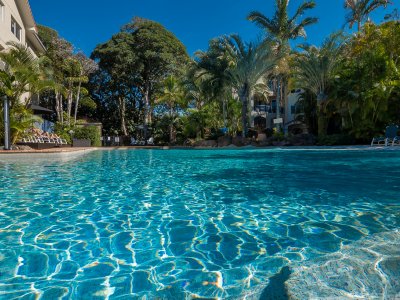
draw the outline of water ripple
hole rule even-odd
[[[317,278],[322,285],[309,287],[315,295],[373,295],[381,293],[399,293],[398,250],[387,241],[398,239],[393,232],[400,227],[400,209],[397,192],[391,188],[400,178],[400,172],[385,167],[398,162],[400,155],[396,152],[287,152],[286,151],[99,151],[75,160],[63,162],[53,161],[5,164],[0,169],[0,270],[0,299],[39,297],[43,299],[69,298],[92,299],[174,299],[209,298],[249,299],[258,297],[286,265],[296,270],[289,280],[290,291],[300,299],[308,298],[304,287]],[[352,278],[359,278],[354,284],[360,290],[342,286]],[[380,243],[364,243],[371,236]],[[324,283],[327,274],[332,274],[329,283]],[[340,267],[344,273],[333,272]]]

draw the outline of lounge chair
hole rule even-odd
[[[138,141],[133,137],[131,137],[131,140],[130,145],[133,146],[138,145]]]
[[[152,137],[150,137],[147,142],[148,145],[154,145],[154,138]]]
[[[381,145],[388,146],[391,142],[393,146],[393,143],[395,139],[396,139],[399,128],[397,125],[389,125],[391,126],[387,126],[386,129],[385,136],[383,137],[374,137],[371,143],[371,146],[377,145]]]
[[[400,136],[396,136],[393,140],[392,142],[392,146],[399,145],[400,145]]]

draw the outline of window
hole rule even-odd
[[[5,18],[5,7],[4,3],[0,0],[0,22],[4,22]]]
[[[17,37],[17,39],[21,41],[21,28],[14,18],[12,16],[11,23],[11,30],[13,34]]]
[[[293,105],[291,107],[291,113],[292,115],[296,114],[296,107],[297,106]]]

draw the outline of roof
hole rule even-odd
[[[35,113],[44,114],[49,114],[54,112],[51,110],[38,105],[31,104],[30,106],[29,104],[29,108],[35,112]]]
[[[26,29],[26,33],[27,37],[36,49],[37,51],[41,52],[41,53],[46,51],[45,47],[39,38],[38,33],[38,32],[31,8],[28,0],[17,0],[15,2],[18,9],[23,22]]]

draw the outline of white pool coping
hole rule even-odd
[[[96,147],[92,149],[82,149],[70,151],[46,152],[24,152],[0,153],[0,163],[9,162],[17,162],[23,161],[30,162],[40,160],[56,160],[63,161],[78,158],[97,150]]]

